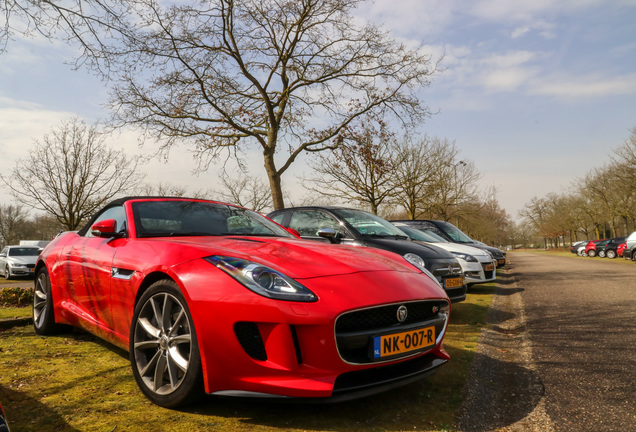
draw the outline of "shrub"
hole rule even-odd
[[[9,287],[4,288],[0,288],[0,306],[9,307],[23,307],[31,305],[33,301],[33,288]]]

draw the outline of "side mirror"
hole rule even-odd
[[[123,237],[125,233],[121,232],[115,232],[117,224],[116,220],[112,219],[106,219],[96,223],[91,226],[91,234],[96,237],[107,238],[114,238]]]
[[[328,239],[330,243],[337,243],[337,233],[334,229],[330,228],[322,228],[318,230],[318,236],[324,238]]]

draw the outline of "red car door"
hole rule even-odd
[[[110,308],[110,289],[112,264],[117,245],[122,239],[108,239],[96,237],[85,237],[76,242],[66,250],[66,273],[68,277],[69,292],[73,295],[75,303],[73,312],[85,321],[98,326],[112,329],[112,314]]]

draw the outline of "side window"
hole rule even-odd
[[[431,231],[441,237],[445,239],[447,238],[447,235],[442,231],[438,228],[436,226],[432,225],[433,226],[428,226],[424,229]]]
[[[116,228],[116,232],[119,232],[127,228],[125,211],[123,206],[115,206],[107,209],[96,218],[93,222],[93,224],[105,220],[110,219],[114,219],[117,223]],[[84,237],[93,237],[89,228]]]
[[[302,237],[318,237],[318,230],[325,228],[331,228],[338,232],[340,228],[340,226],[337,220],[325,213],[318,211],[297,211],[292,214],[289,227],[298,231]]]
[[[279,213],[269,218],[272,220],[281,225],[285,216],[285,213]]]

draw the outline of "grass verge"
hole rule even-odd
[[[357,401],[328,405],[278,403],[209,397],[201,404],[182,411],[168,410],[151,404],[139,391],[131,373],[127,353],[79,330],[63,335],[45,338],[36,335],[30,325],[0,330],[0,369],[0,400],[6,411],[13,431],[147,431],[198,431],[216,429],[227,431],[315,431],[336,430],[357,431],[452,430],[455,416],[462,399],[462,391],[494,291],[494,284],[472,286],[466,301],[453,306],[451,320],[444,344],[452,359],[432,377],[400,389]]]

